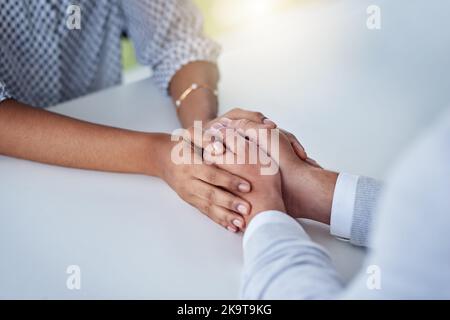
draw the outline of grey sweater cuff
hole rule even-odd
[[[382,190],[382,183],[374,179],[366,177],[360,177],[358,180],[355,201],[350,242],[355,245],[360,246],[367,246],[374,214],[379,197]]]

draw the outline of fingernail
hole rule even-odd
[[[267,118],[266,117],[263,121],[263,123],[269,125],[276,126],[275,122],[274,122]]]
[[[241,204],[240,203],[237,207],[238,212],[239,212],[244,215],[247,215],[248,214],[248,210],[246,206]]]
[[[250,185],[249,185],[246,183],[240,183],[238,187],[239,191],[244,192],[249,192],[250,190]]]
[[[228,231],[235,233],[237,232],[237,229],[233,227],[229,226],[227,227]]]
[[[236,227],[241,228],[242,228],[243,224],[240,220],[237,219],[233,221],[233,223]]]

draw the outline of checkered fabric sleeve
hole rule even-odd
[[[154,72],[153,77],[156,84],[166,92],[173,76],[181,67],[193,61],[203,61],[216,62],[220,49],[218,44],[203,35],[203,20],[199,11],[190,0],[123,0],[122,5],[125,17],[127,29],[132,40],[135,45],[138,61],[142,64],[151,66]]]
[[[8,92],[6,88],[6,86],[0,79],[0,103],[4,101],[4,100],[11,99],[12,97]]]

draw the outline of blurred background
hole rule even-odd
[[[264,22],[267,18],[278,15],[300,6],[306,6],[315,2],[322,2],[325,0],[193,0],[202,12],[204,17],[204,23],[205,33],[212,38],[217,39],[230,35],[239,31]],[[123,40],[122,43],[124,74],[124,82],[127,83],[143,79],[150,75],[150,71],[147,67],[140,66],[136,60],[133,46],[130,40]]]
[[[311,156],[330,169],[384,178],[398,156],[420,132],[433,122],[450,103],[450,58],[450,21],[448,17],[450,1],[445,0],[317,0],[194,0],[204,15],[205,33],[220,43],[223,49],[218,63],[221,71],[220,94],[220,114],[236,106],[261,112],[300,138]],[[129,41],[123,41],[124,82],[128,83],[148,77],[151,71],[146,67],[139,66],[136,62],[132,45]],[[368,8],[375,5],[380,9],[381,28],[377,30],[368,28]]]

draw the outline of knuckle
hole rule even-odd
[[[214,203],[216,198],[216,195],[214,190],[212,189],[208,189],[206,193],[206,198],[210,203]]]
[[[233,219],[231,219],[229,218],[234,216],[229,214],[228,214],[224,214],[220,217],[224,224],[227,226],[231,224],[232,224]]]
[[[214,183],[212,184],[216,183],[217,179],[217,172],[216,174],[215,170],[209,170],[207,173],[206,178],[209,183]]]
[[[230,190],[234,189],[238,186],[239,182],[239,181],[236,177],[232,176],[234,177],[228,177],[226,185]]]
[[[261,118],[261,119],[265,117],[263,113],[259,112],[255,112],[254,114],[259,118]]]
[[[246,126],[252,122],[250,120],[245,118],[246,119],[241,119],[241,124],[244,126]]]
[[[212,207],[211,207],[210,203],[207,203],[203,205],[201,209],[203,213],[207,215],[208,216],[210,216],[212,211],[211,210]]]
[[[239,130],[240,127],[241,129],[247,126],[250,121],[247,119],[240,119],[236,121],[236,126]]]
[[[235,200],[233,198],[229,198],[231,199],[228,199],[226,203],[227,207],[228,208],[232,210],[235,210],[236,205],[235,204]]]

